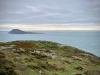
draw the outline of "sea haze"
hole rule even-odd
[[[68,45],[81,49],[85,51],[90,52],[98,56],[100,56],[100,31],[34,31],[36,32],[40,32],[45,34],[8,34],[8,32],[6,31],[0,31],[0,42],[5,42],[19,40],[44,40],[56,42],[63,44]],[[33,30],[32,32],[34,32]]]

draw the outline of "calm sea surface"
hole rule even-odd
[[[35,31],[37,32],[41,32],[45,34],[8,34],[8,32],[2,31],[0,31],[0,42],[5,42],[19,40],[44,40],[57,42],[62,44],[69,45],[75,47],[76,47],[85,51],[90,52],[98,56],[100,56],[100,31]]]

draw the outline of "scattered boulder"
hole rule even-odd
[[[20,56],[21,55],[17,53],[13,54],[16,56]]]
[[[51,57],[53,59],[54,59],[58,56],[52,53],[47,53],[40,50],[34,50],[34,52],[30,51],[29,51],[32,55],[34,53],[46,56]]]
[[[40,69],[39,72],[39,74],[42,74],[43,73]]]
[[[30,51],[29,52],[30,54],[34,54],[36,52]]]
[[[4,50],[8,48],[3,46],[2,46],[1,45],[0,50]]]
[[[65,61],[65,58],[62,58],[61,56],[60,60]]]
[[[16,45],[11,45],[7,46],[0,46],[0,50],[10,49],[14,47]]]
[[[25,49],[21,48],[19,48],[20,51],[25,52]]]
[[[73,61],[71,60],[65,60],[65,62],[69,64],[73,63]]]
[[[8,49],[9,48],[12,48],[16,46],[17,45],[9,45]]]
[[[53,58],[51,59],[54,59],[58,56],[55,55],[50,56]]]
[[[78,60],[83,61],[83,59],[79,57],[76,56],[72,56],[74,60]]]
[[[16,51],[16,49],[12,49],[12,51]]]

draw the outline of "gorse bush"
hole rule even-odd
[[[21,41],[23,42],[14,42],[15,45],[22,48],[33,48],[34,46],[34,45],[28,42]]]

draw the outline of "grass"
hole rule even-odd
[[[2,43],[1,41],[0,45],[0,49],[2,47],[7,47],[11,45],[15,45],[15,46],[11,48],[7,48],[3,50],[0,50],[0,75],[73,75],[77,74],[86,75],[85,73],[88,71],[90,71],[87,73],[93,73],[91,72],[98,74],[100,71],[100,57],[98,57],[94,55],[70,46],[65,46],[54,42],[46,41],[14,41],[12,42]],[[45,53],[50,54],[58,56],[57,57],[53,59],[51,56],[44,55]],[[76,60],[71,56],[75,56],[83,59],[82,61],[77,59]],[[24,49],[24,51],[20,50],[20,48]],[[83,55],[83,54],[87,54],[88,56]],[[33,51],[39,51],[37,53],[35,52]],[[30,53],[30,51],[32,52],[34,53]],[[40,50],[40,53],[38,53],[39,52]],[[41,71],[41,74],[40,73]]]

